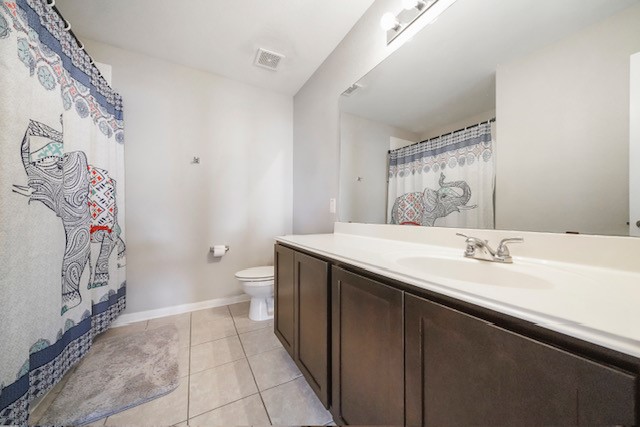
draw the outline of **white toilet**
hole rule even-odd
[[[251,296],[249,318],[254,321],[261,321],[268,320],[273,318],[273,299],[274,277],[274,266],[262,266],[247,269],[236,273],[235,276],[241,283],[244,292]]]

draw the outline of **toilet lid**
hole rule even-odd
[[[239,279],[253,280],[264,279],[272,279],[274,276],[274,266],[261,266],[259,267],[255,267],[243,270],[235,274],[235,277]]]

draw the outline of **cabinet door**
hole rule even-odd
[[[403,301],[403,292],[361,276],[333,266],[332,276],[332,412],[336,421],[340,424],[373,425],[404,425]]]
[[[578,366],[578,423],[582,425],[640,425],[640,415],[637,411],[640,407],[640,396],[638,388],[638,377],[597,363],[580,358]]]
[[[408,425],[463,425],[474,424],[497,425],[553,425],[600,424],[635,424],[635,379],[632,375],[606,367],[497,327],[492,324],[435,303],[408,295],[405,300],[406,356],[406,405]]]
[[[296,315],[295,350],[295,361],[311,387],[324,405],[328,408],[329,404],[329,300],[328,263],[310,256],[295,252]]]
[[[275,333],[289,354],[294,358],[294,334],[295,294],[294,271],[294,251],[281,245],[275,245],[275,275],[274,298],[275,309],[274,324],[274,329]]]

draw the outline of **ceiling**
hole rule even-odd
[[[57,0],[56,4],[63,15],[71,24],[74,32],[78,37],[91,39],[125,49],[149,55],[183,65],[217,74],[256,86],[289,95],[294,95],[334,49],[375,0],[189,0],[185,1],[153,0]],[[259,47],[286,55],[277,72],[253,66],[253,61]]]
[[[422,30],[413,38],[358,82],[363,87],[348,97],[341,97],[341,111],[417,133],[422,134],[495,109],[495,73],[498,64],[508,62],[559,40],[630,6],[640,4],[640,0],[458,0],[433,23]]]

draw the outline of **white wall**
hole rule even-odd
[[[417,142],[420,140],[416,140],[412,141],[399,138],[395,137],[390,137],[389,150],[396,150],[413,144]]]
[[[102,63],[95,61],[94,64],[96,67],[98,69],[109,85],[112,85],[112,69],[111,65]]]
[[[640,237],[640,136],[640,51],[632,56],[630,70],[630,131],[630,152],[629,150],[630,184],[629,192],[630,200],[630,227],[629,231],[631,236]]]
[[[387,204],[386,200],[387,190],[387,158],[391,137],[400,138],[407,140],[418,141],[417,134],[347,113],[340,113],[340,180],[338,214],[341,222],[380,223],[385,223]],[[358,181],[359,176],[362,180]]]
[[[87,40],[85,45],[94,58],[113,66],[113,85],[124,97],[126,136],[126,221],[128,313],[231,296],[243,293],[233,274],[242,268],[273,263],[273,236],[291,233],[292,213],[292,98],[267,91],[221,77]],[[229,244],[231,251],[219,261],[209,258],[208,249],[213,244]],[[189,163],[194,156],[200,156],[200,166]]]
[[[628,151],[629,143],[629,57],[640,50],[640,6],[635,6],[566,39],[512,63],[499,65],[497,73],[497,135],[499,142],[496,191],[496,224],[499,229],[531,230],[560,232],[571,231],[600,234],[628,235],[629,181]]]
[[[307,233],[332,232],[337,216],[329,213],[329,198],[337,198],[339,183],[339,95],[399,47],[427,24],[429,16],[425,16],[417,21],[387,47],[385,33],[379,26],[380,19],[386,11],[399,12],[402,7],[401,0],[376,0],[354,27],[294,97],[294,216],[293,231],[298,234]],[[451,4],[451,0],[442,0],[433,7],[434,12]]]

